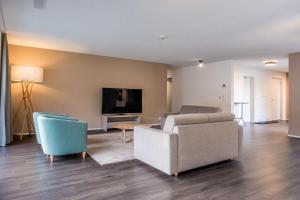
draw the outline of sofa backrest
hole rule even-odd
[[[179,112],[179,114],[183,114],[200,113],[217,113],[222,112],[222,109],[217,107],[200,106],[187,105],[183,105],[182,107],[181,105],[181,108]]]
[[[164,125],[163,130],[166,132],[172,133],[175,126],[186,125],[198,124],[209,123],[220,122],[229,121],[233,121],[235,116],[234,114],[228,113],[196,113],[192,114],[188,114],[172,115],[168,116]]]
[[[184,171],[198,167],[207,165],[229,159],[237,158],[239,154],[239,146],[238,121],[223,121],[221,122],[205,123],[201,124],[185,125],[174,126],[174,132],[178,139],[177,153],[178,161],[177,159],[178,165],[177,167],[178,171]]]

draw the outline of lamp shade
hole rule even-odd
[[[29,66],[12,66],[11,69],[11,80],[14,81],[22,81],[39,82],[43,82],[43,68],[39,67]]]

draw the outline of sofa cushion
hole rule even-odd
[[[211,113],[209,114],[208,115],[208,120],[210,123],[213,122],[218,122],[229,121],[233,121],[235,117],[235,115],[231,113]]]
[[[232,121],[234,120],[234,114],[228,113],[197,113],[193,114],[188,114],[172,115],[168,116],[164,125],[163,130],[172,134],[174,126],[185,125],[196,124],[211,123],[215,122]]]
[[[219,113],[223,110],[220,108],[216,107],[200,106],[184,105],[180,108],[179,114],[184,114],[201,113]]]

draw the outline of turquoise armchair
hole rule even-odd
[[[50,155],[50,161],[53,162],[54,156],[60,155],[64,155],[78,153],[82,153],[82,157],[84,158],[86,154],[87,146],[87,124],[88,123],[68,118],[58,118],[55,116],[49,116],[41,115],[37,117],[38,126],[43,150],[45,154]]]
[[[38,144],[41,144],[40,134],[37,120],[38,116],[42,115],[47,116],[51,116],[59,118],[72,118],[67,115],[61,114],[60,114],[45,112],[34,112],[33,114],[33,118],[34,126],[36,134],[36,137]]]

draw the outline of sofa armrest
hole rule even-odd
[[[136,126],[134,129],[134,156],[135,158],[144,162],[170,175],[177,173],[177,134],[169,134],[157,129],[148,128],[140,126]]]
[[[159,118],[160,122],[161,129],[163,129],[164,123],[165,125],[166,118],[170,115],[177,115],[180,113],[178,112],[164,112],[166,113],[162,113]]]

